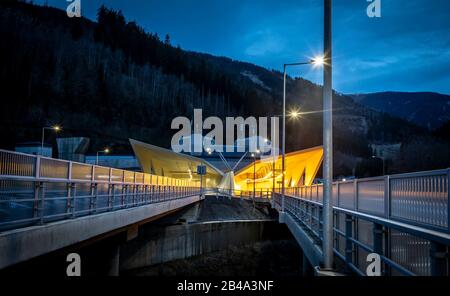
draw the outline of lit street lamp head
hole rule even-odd
[[[295,110],[294,110],[290,112],[288,116],[293,119],[297,119],[300,115],[300,112],[299,112]]]
[[[325,60],[323,56],[317,56],[311,60],[311,65],[312,63],[315,67],[319,67],[324,65],[325,64]]]
[[[110,149],[108,148],[106,148],[102,151],[107,154],[110,152]]]
[[[61,127],[57,125],[53,126],[52,128],[55,132],[59,132],[61,129]]]

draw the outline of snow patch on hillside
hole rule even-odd
[[[269,91],[271,91],[271,88],[265,85],[263,81],[259,79],[259,77],[251,72],[249,71],[242,71],[240,74],[248,78],[254,83]]]

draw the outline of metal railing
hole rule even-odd
[[[252,190],[244,190],[226,189],[222,189],[210,188],[209,191],[210,194],[215,194],[237,198],[254,201],[257,202],[270,202],[272,198],[272,190],[264,189],[259,189],[254,191]]]
[[[334,254],[343,261],[348,269],[362,275],[366,273],[368,253],[378,253],[382,258],[382,274],[387,275],[449,275],[449,250],[450,242],[449,213],[449,187],[450,169],[433,171],[403,174],[333,183],[334,225]],[[317,243],[321,245],[322,233],[322,185],[314,185],[308,187],[286,188],[285,203],[285,211],[310,233]],[[281,211],[281,195],[276,191],[273,201],[276,208]]]
[[[60,220],[68,219],[122,209],[193,196],[200,195],[200,189],[196,183],[165,177],[86,164],[8,151],[0,150],[0,231]]]

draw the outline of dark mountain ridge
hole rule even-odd
[[[381,92],[377,93],[352,95],[355,101],[373,109],[378,111],[385,112],[393,116],[401,118],[418,125],[431,130],[437,129],[450,120],[450,96],[442,94],[430,92]]]

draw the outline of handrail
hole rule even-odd
[[[446,269],[442,267],[448,264],[449,257],[441,254],[450,246],[450,234],[444,230],[438,229],[433,229],[387,218],[335,206],[333,207],[335,219],[334,232],[335,240],[334,253],[349,269],[360,275],[365,275],[365,256],[370,253],[378,253],[382,262],[383,275],[390,275],[399,273],[405,275],[448,275]],[[322,239],[322,216],[321,211],[322,203],[299,197],[286,194],[285,209],[286,213],[293,216],[299,225],[306,228],[320,243]],[[277,210],[281,211],[281,194],[274,192],[273,203]],[[409,254],[415,254],[413,258]]]
[[[434,230],[450,233],[450,195],[449,191],[450,169],[401,174],[333,182],[333,204],[339,207],[394,220],[404,222]],[[316,184],[311,186],[291,187],[285,189],[286,195],[301,197],[305,199],[322,202],[322,184]]]
[[[114,181],[119,183],[136,184],[161,185],[183,187],[181,186],[200,187],[199,182],[184,180],[138,172],[124,170],[96,165],[58,159],[42,156],[4,150],[0,148],[0,178],[3,179],[17,177],[34,177],[38,180],[80,180],[89,180],[95,177],[95,171],[107,170],[109,175],[109,180],[113,176],[113,172],[121,174],[121,181]],[[66,165],[58,177],[51,177],[42,175],[42,164],[46,161],[52,162],[53,164]],[[73,176],[77,173],[81,173],[72,170],[74,166],[80,166],[79,169],[82,168],[86,169],[86,172],[82,173],[83,178],[77,178]],[[133,181],[126,181],[126,174],[132,175]],[[142,176],[143,182],[138,182],[135,176]]]
[[[75,162],[3,150],[0,150],[0,231],[72,218],[145,205],[194,196],[200,196],[201,190],[198,183],[189,181],[142,173]]]

